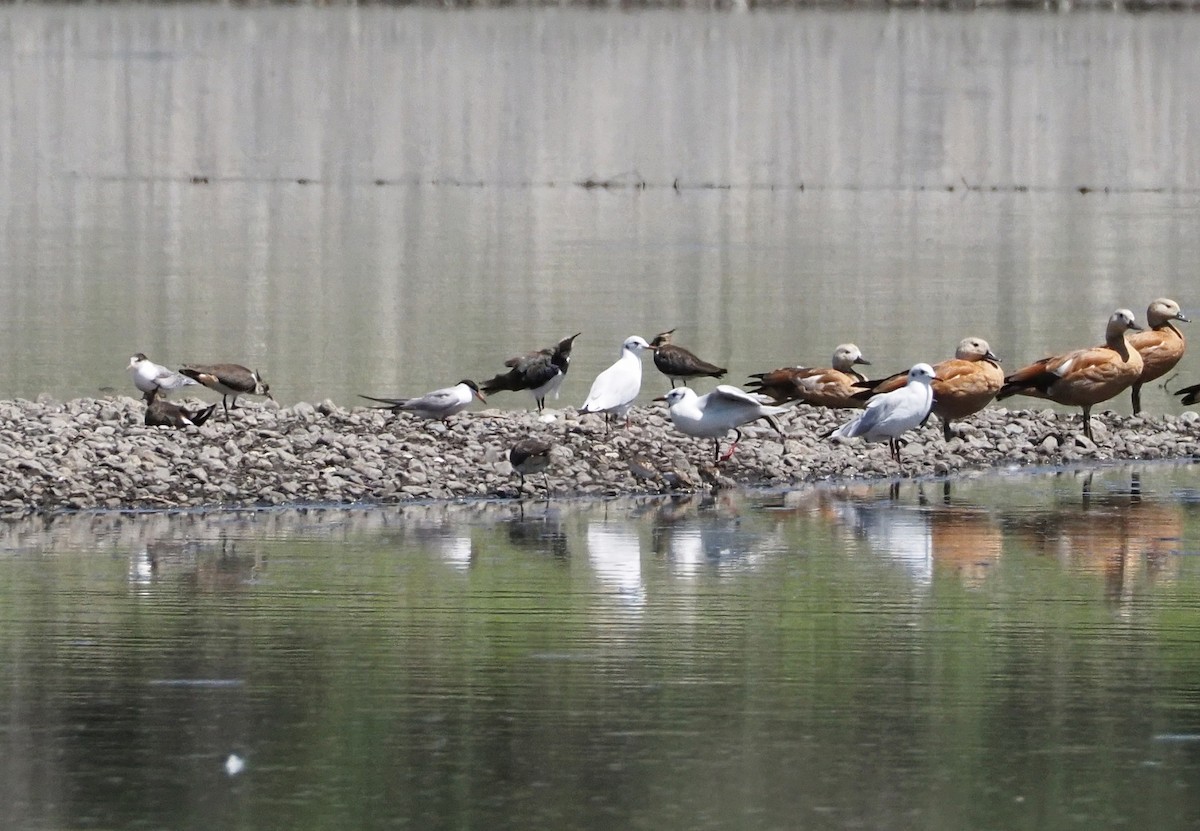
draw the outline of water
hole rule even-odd
[[[1010,365],[1097,339],[1111,309],[1173,295],[1192,313],[1200,167],[1197,18],[1187,15],[840,12],[725,14],[605,11],[14,6],[1,9],[0,201],[0,395],[70,397],[129,387],[122,367],[135,349],[167,363],[232,359],[261,368],[282,402],[418,391],[499,370],[504,357],[583,329],[562,403],[577,403],[624,336],[678,327],[678,340],[742,375],[787,363],[824,361],[839,341],[856,340],[881,372],[945,357],[964,334],[983,335]],[[405,508],[73,516],[0,525],[0,827],[20,829],[99,828],[1190,828],[1200,824],[1196,471],[1188,465],[979,476],[950,482],[912,482],[656,501],[420,505]],[[1151,413],[1178,407],[1158,387],[1144,396]]]
[[[231,360],[259,367],[282,402],[409,394],[501,370],[503,359],[583,329],[561,404],[581,404],[592,376],[613,360],[623,337],[677,328],[678,342],[731,369],[731,381],[783,364],[826,362],[837,343],[855,340],[882,373],[948,357],[962,336],[982,335],[1012,367],[1050,352],[1098,342],[1108,313],[1124,305],[1141,315],[1152,297],[1175,296],[1193,314],[1200,170],[1198,17],[1183,15],[837,12],[728,14],[620,11],[228,8],[186,6],[81,8],[22,6],[0,9],[0,60],[11,82],[0,94],[3,241],[0,245],[0,395],[93,396],[101,387],[130,391],[123,368],[133,350],[169,364]],[[1178,408],[1157,387],[1146,394],[1150,412]],[[527,407],[524,396],[501,395],[498,406]]]
[[[433,505],[389,509],[81,516],[6,525],[0,559],[0,652],[3,656],[0,817],[6,828],[530,828],[1042,828],[1193,827],[1200,819],[1200,710],[1195,699],[1200,489],[1192,466],[1153,465],[929,482],[815,488],[806,491],[640,501]]]

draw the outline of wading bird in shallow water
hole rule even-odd
[[[1094,405],[1113,398],[1138,380],[1144,365],[1139,351],[1131,346],[1127,332],[1139,329],[1130,310],[1118,309],[1110,317],[1107,324],[1105,344],[1044,358],[1009,375],[997,396],[997,401],[1018,394],[1051,400],[1064,405],[1081,407],[1085,437],[1091,440],[1091,409]]]
[[[444,420],[468,408],[474,399],[486,402],[485,398],[474,381],[464,379],[454,386],[435,390],[416,398],[382,398],[360,395],[364,399],[381,403],[376,409],[387,409],[395,413],[405,412],[428,420]]]
[[[624,417],[628,427],[628,414],[640,390],[642,375],[641,353],[654,348],[639,336],[630,336],[623,342],[620,356],[614,364],[600,373],[594,381],[587,398],[580,409],[580,413],[604,413],[606,430],[608,430],[611,416]]]
[[[853,368],[857,365],[871,365],[855,344],[847,343],[836,347],[830,368],[817,368],[797,366],[780,368],[769,372],[751,375],[750,391],[768,395],[776,404],[799,400],[811,405],[829,408],[862,408],[866,402],[856,398],[855,394],[861,391],[853,385],[866,381],[865,376]]]
[[[891,456],[895,461],[900,462],[900,435],[923,423],[931,411],[933,396],[931,384],[937,379],[932,367],[925,363],[918,363],[907,372],[907,383],[901,388],[874,396],[866,404],[864,411],[841,427],[831,432],[830,436],[844,439],[861,437],[870,442],[888,441]]]
[[[581,333],[563,339],[554,347],[513,357],[505,361],[505,366],[510,368],[510,372],[499,374],[482,384],[481,391],[489,395],[499,391],[529,391],[533,397],[539,414],[544,410],[545,398],[552,393],[557,400],[559,388],[568,372],[573,342]]]
[[[552,445],[547,441],[533,437],[529,437],[516,442],[509,450],[509,461],[515,471],[519,474],[521,481],[521,489],[524,489],[526,475],[538,473],[543,473],[546,492],[549,495],[549,486],[547,470],[550,464]]]
[[[713,439],[714,462],[725,461],[732,456],[742,437],[739,427],[757,420],[765,420],[783,437],[783,432],[772,417],[786,412],[785,408],[764,404],[760,398],[731,385],[719,385],[712,391],[700,397],[689,387],[675,388],[655,401],[667,401],[672,424],[681,432],[692,437]],[[731,429],[736,437],[723,457],[720,453],[720,441]]]
[[[186,386],[198,384],[195,380],[149,360],[145,354],[139,352],[131,356],[128,370],[137,389],[143,393],[143,399],[148,402],[152,402],[157,394],[164,393]]]
[[[1142,386],[1163,376],[1178,364],[1185,351],[1185,339],[1182,333],[1173,325],[1171,321],[1190,322],[1175,301],[1167,298],[1161,298],[1152,302],[1147,309],[1147,319],[1148,329],[1129,336],[1128,341],[1133,348],[1137,350],[1143,361],[1143,368],[1139,379],[1131,385],[1132,411],[1136,416],[1141,410],[1141,400],[1140,395]]]
[[[655,365],[661,373],[667,376],[671,382],[674,389],[678,378],[686,387],[689,378],[706,377],[722,378],[728,370],[703,360],[688,350],[672,343],[671,338],[675,328],[658,334],[650,344],[655,350],[653,358]]]
[[[976,337],[968,337],[959,342],[954,358],[932,365],[937,380],[932,382],[933,402],[931,412],[942,421],[944,438],[948,442],[953,436],[951,422],[977,413],[993,400],[1005,381],[999,358],[992,352],[986,340]],[[865,402],[875,395],[898,389],[907,383],[908,373],[898,373],[887,378],[859,383],[865,390],[857,394]]]
[[[215,410],[216,404],[197,410],[191,410],[160,398],[152,397],[148,404],[144,419],[144,423],[148,426],[168,426],[176,428],[183,428],[191,426],[199,427],[209,419]]]
[[[179,372],[208,388],[223,394],[222,402],[226,413],[235,408],[238,395],[260,395],[274,401],[269,389],[269,385],[263,380],[258,370],[251,370],[238,364],[218,364],[214,365],[188,365],[181,368]]]

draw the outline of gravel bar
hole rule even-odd
[[[788,486],[830,479],[924,477],[1013,465],[1055,466],[1109,460],[1190,458],[1200,454],[1200,414],[1190,411],[1177,415],[1129,416],[1106,412],[1093,413],[1094,443],[1081,435],[1079,415],[1049,410],[1010,410],[996,406],[955,424],[960,435],[946,443],[936,420],[908,434],[900,466],[890,459],[886,445],[823,438],[851,414],[798,405],[780,419],[785,439],[764,424],[747,426],[735,456],[714,466],[711,441],[689,438],[675,431],[662,404],[634,408],[631,425],[606,431],[602,418],[565,409],[546,414],[509,410],[476,410],[434,423],[377,409],[341,407],[330,401],[286,407],[248,404],[225,415],[220,408],[206,425],[179,429],[144,426],[144,403],[126,397],[56,401],[44,395],[38,401],[0,401],[0,514],[7,518],[71,511],[369,503],[545,496],[565,497],[650,494],[745,486]],[[532,435],[554,444],[548,472],[528,476],[523,487],[507,458],[511,444]]]

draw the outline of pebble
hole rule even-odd
[[[440,423],[325,402],[288,407],[245,405],[226,415],[220,411],[202,427],[182,430],[144,426],[142,402],[125,397],[58,402],[43,395],[36,401],[0,401],[0,511],[5,518],[80,510],[249,507],[288,504],[400,503],[407,500],[542,497],[548,484],[541,474],[528,475],[525,491],[507,459],[509,446],[530,434],[553,443],[547,494],[556,497],[649,494],[741,486],[786,486],[827,479],[940,476],[990,468],[1128,459],[1194,458],[1200,455],[1200,416],[1190,410],[1179,415],[1131,417],[1109,412],[1093,413],[1094,442],[1082,437],[1078,414],[993,407],[955,425],[959,434],[946,443],[936,419],[910,436],[899,465],[889,457],[887,445],[822,439],[846,415],[797,405],[781,418],[785,441],[767,427],[749,426],[733,458],[714,467],[711,441],[688,438],[674,430],[657,406],[634,409],[632,427],[605,431],[602,419],[566,409],[543,414],[511,410],[471,411]]]

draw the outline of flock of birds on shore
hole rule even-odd
[[[1129,309],[1117,309],[1107,320],[1104,343],[1042,358],[1006,376],[986,340],[969,336],[959,343],[954,357],[936,364],[918,363],[906,371],[871,381],[855,367],[870,364],[853,343],[838,345],[830,367],[788,366],[750,376],[747,390],[722,383],[702,396],[686,385],[689,380],[705,377],[722,378],[729,370],[703,360],[672,341],[673,329],[658,335],[651,343],[636,335],[624,339],[618,361],[597,375],[579,412],[603,414],[607,431],[613,419],[627,419],[642,386],[642,353],[652,351],[657,369],[671,380],[671,391],[653,400],[666,402],[674,428],[691,437],[713,439],[713,462],[729,460],[742,437],[740,427],[762,419],[783,435],[774,418],[795,402],[826,408],[861,410],[826,437],[889,443],[891,457],[899,462],[903,435],[936,415],[948,442],[953,436],[952,423],[982,410],[992,401],[1020,394],[1082,408],[1083,434],[1091,440],[1091,408],[1130,388],[1134,415],[1141,411],[1140,389],[1173,369],[1184,355],[1186,339],[1174,323],[1189,322],[1174,299],[1160,298],[1148,305],[1146,328],[1140,327]],[[568,371],[576,333],[551,347],[507,359],[506,370],[480,385],[469,380],[413,398],[365,398],[381,408],[426,419],[447,419],[497,391],[529,391],[540,414],[548,396],[557,394]],[[145,424],[176,427],[199,426],[212,416],[217,404],[194,411],[164,400],[167,392],[198,384],[220,393],[227,417],[240,395],[272,396],[259,372],[237,364],[189,365],[173,371],[138,353],[130,358],[129,372],[147,404]],[[512,446],[508,458],[523,482],[527,474],[545,472],[550,462],[550,442],[530,436]],[[1176,391],[1186,405],[1200,402],[1199,384]],[[725,455],[720,454],[720,440],[732,431],[735,437]]]

